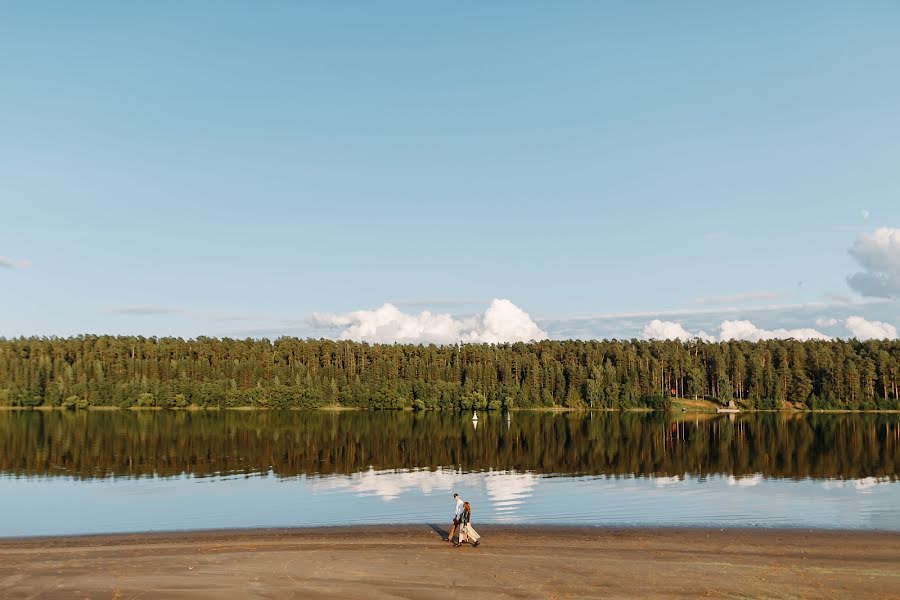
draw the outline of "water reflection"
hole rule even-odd
[[[33,477],[71,476],[79,479],[188,475],[205,477],[234,473],[260,473],[283,477],[357,474],[361,482],[372,473],[396,470],[413,471],[405,476],[416,480],[415,470],[435,472],[434,482],[450,473],[493,472],[517,473],[517,477],[566,475],[654,476],[654,485],[665,485],[666,479],[725,475],[729,484],[741,487],[757,486],[760,478],[864,480],[896,480],[900,463],[900,414],[831,415],[767,413],[723,416],[711,415],[672,416],[660,413],[515,414],[482,413],[476,426],[470,415],[444,413],[344,412],[82,412],[0,411],[0,474]],[[510,503],[518,501],[514,494],[505,500]]]
[[[515,512],[532,494],[540,478],[530,473],[492,473],[484,479],[484,487],[492,508],[498,513],[501,521],[508,520]]]
[[[432,471],[423,470],[407,471],[376,471],[370,468],[368,471],[357,473],[344,477],[333,477],[316,478],[311,485],[312,490],[319,492],[345,491],[360,496],[376,496],[387,502],[395,500],[399,497],[413,493],[430,494],[443,491],[450,495],[453,489],[463,481],[464,475],[459,472],[443,469]]]
[[[733,476],[728,476],[727,481],[728,485],[743,487],[753,487],[760,484],[762,482],[763,478],[761,474],[750,475],[737,478]]]
[[[471,502],[477,523],[572,524],[631,526],[708,526],[846,528],[900,531],[900,484],[874,478],[847,480],[793,480],[715,475],[702,477],[548,476],[515,472],[464,472],[441,469],[434,471],[369,471],[347,475],[280,477],[270,474],[196,478],[190,476],[113,479],[33,478],[0,477],[0,514],[16,516],[0,520],[0,537],[133,531],[401,523],[436,523],[446,526],[453,507],[452,491]]]

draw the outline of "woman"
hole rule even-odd
[[[471,543],[476,547],[480,544],[480,535],[475,531],[470,522],[471,518],[471,508],[470,504],[467,500],[463,505],[463,509],[460,515],[459,524],[460,522],[459,537],[459,541],[454,545],[459,548],[463,543],[467,541]]]

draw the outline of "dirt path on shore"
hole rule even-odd
[[[747,530],[673,530],[509,527],[481,526],[483,545],[456,549],[440,540],[438,527],[421,526],[373,527],[101,536],[0,541],[0,597],[5,599],[60,598],[152,599],[157,598],[400,598],[420,599],[471,598],[756,598],[900,598],[900,534]]]

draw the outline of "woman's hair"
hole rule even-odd
[[[465,503],[464,501],[463,508],[465,510],[469,510],[470,512],[471,508],[470,504],[467,500]]]

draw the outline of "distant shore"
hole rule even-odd
[[[721,529],[637,529],[574,527],[479,526],[484,542],[479,548],[453,548],[441,539],[446,524],[139,534],[0,540],[0,595],[4,598],[66,598],[77,597],[144,598],[296,597],[309,598],[423,598],[704,597],[777,597],[900,598],[900,534],[875,532]]]

